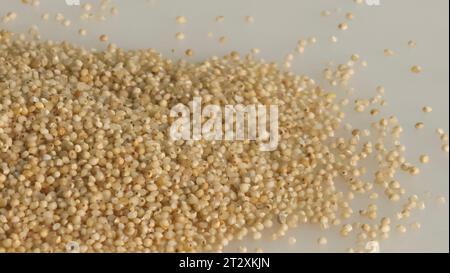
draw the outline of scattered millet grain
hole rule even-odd
[[[41,15],[41,19],[45,21],[48,21],[50,17],[50,14],[48,13],[44,13]]]
[[[39,6],[42,3],[38,0],[21,0],[22,4],[27,5],[29,5],[35,7]]]
[[[385,94],[385,90],[384,86],[378,86],[377,85],[376,90],[379,95],[381,95]]]
[[[90,12],[92,9],[92,4],[88,3],[85,3],[81,5],[81,8],[86,12]]]
[[[305,49],[305,47],[300,45],[298,45],[296,49],[297,53],[302,54],[304,53]]]
[[[347,237],[352,230],[353,230],[353,226],[349,224],[344,224],[346,225],[343,225],[340,231],[340,235],[344,237]]]
[[[420,173],[420,169],[417,167],[410,167],[409,169],[409,173],[414,176],[418,175]]]
[[[422,72],[422,70],[421,66],[417,65],[413,65],[410,70],[412,71],[410,72],[417,74]]]
[[[326,237],[319,237],[317,241],[318,244],[321,245],[326,245],[327,243],[328,242]]]
[[[80,15],[80,19],[83,21],[87,20],[94,15],[86,13],[84,13]]]
[[[423,122],[419,122],[415,124],[415,128],[418,129],[422,129],[426,126],[425,125]]]
[[[177,16],[176,19],[176,23],[182,25],[182,24],[186,24],[187,22],[187,18],[184,16]]]
[[[351,12],[347,12],[345,17],[349,20],[353,20],[354,18],[354,14]]]
[[[256,55],[260,53],[260,49],[258,48],[252,48],[251,50],[251,54]]]
[[[246,16],[245,19],[246,22],[249,23],[254,23],[254,17],[252,16]]]
[[[17,19],[17,13],[15,12],[8,12],[6,16],[10,19],[8,20],[13,20]]]
[[[289,237],[288,242],[289,245],[295,245],[297,241],[298,240],[294,237]]]
[[[410,225],[410,226],[412,230],[416,230],[416,231],[421,229],[421,223],[419,222],[415,222]]]
[[[111,0],[101,0],[100,3],[100,10],[106,10],[111,3],[110,4]]]
[[[247,247],[243,246],[240,246],[238,249],[239,253],[247,253],[248,251]]]
[[[339,29],[342,30],[347,30],[348,28],[348,24],[344,22],[342,24],[341,22],[338,26]]]
[[[117,7],[112,7],[110,10],[110,14],[114,16],[117,15],[118,15],[119,11]]]
[[[64,18],[63,14],[59,13],[58,12],[55,16],[55,20],[59,22],[63,22]]]
[[[403,225],[400,224],[396,226],[397,231],[400,233],[405,233],[407,230],[407,228]]]
[[[263,253],[264,252],[262,248],[258,247],[256,248],[255,249],[255,253]]]
[[[107,35],[103,34],[99,36],[99,41],[104,42],[108,41],[109,39],[109,37]]]
[[[379,196],[378,193],[374,192],[375,193],[371,193],[369,196],[369,197],[371,200],[375,200],[378,199]]]
[[[7,22],[13,21],[17,19],[17,13],[15,12],[9,12],[2,18],[2,22],[5,23],[9,23]]]
[[[360,56],[357,54],[352,54],[350,57],[350,59],[354,62],[356,62],[360,60]]]
[[[429,163],[430,159],[431,158],[427,155],[421,155],[420,157],[420,161],[422,164],[426,164]]]
[[[191,57],[195,54],[194,53],[192,49],[188,49],[185,51],[185,55],[189,57]]]
[[[331,15],[331,12],[328,10],[324,10],[320,12],[321,16],[326,17]]]
[[[425,202],[423,201],[419,201],[417,204],[417,208],[420,210],[424,210],[426,207]]]
[[[422,111],[425,113],[430,113],[434,110],[429,106],[424,106],[423,108],[422,106]]]
[[[442,205],[446,203],[446,199],[445,196],[438,196],[437,198],[437,202]]]
[[[62,22],[63,26],[68,27],[71,25],[71,21],[66,19],[67,20],[65,20]]]
[[[175,38],[178,40],[184,40],[185,38],[185,34],[181,32],[177,32],[179,33],[176,33]]]
[[[395,52],[393,50],[389,49],[384,49],[384,55],[387,56],[391,56],[395,55]]]
[[[87,30],[85,29],[79,29],[78,33],[80,34],[78,35],[85,36],[87,35]]]
[[[253,237],[254,240],[260,240],[262,238],[262,234],[259,232],[254,232],[252,237]]]
[[[379,114],[380,113],[379,109],[371,109],[370,114],[370,115],[375,116]]]

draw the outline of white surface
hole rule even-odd
[[[308,75],[322,82],[321,71],[329,61],[339,63],[347,60],[352,53],[359,53],[370,65],[357,74],[352,83],[362,97],[373,95],[375,87],[381,84],[385,86],[388,103],[387,112],[398,116],[405,129],[402,141],[408,147],[407,154],[412,162],[417,162],[420,154],[430,153],[432,163],[422,168],[422,173],[415,178],[404,177],[408,190],[421,196],[427,191],[431,191],[431,198],[427,199],[427,209],[422,212],[414,212],[412,217],[406,224],[419,220],[423,228],[418,232],[411,231],[401,236],[394,229],[390,239],[381,243],[381,252],[449,252],[449,213],[448,204],[438,206],[435,196],[442,195],[448,199],[449,185],[448,156],[440,150],[440,141],[434,130],[440,126],[448,133],[449,115],[448,11],[449,2],[445,0],[382,0],[379,8],[353,4],[353,0],[220,0],[164,0],[154,1],[138,0],[114,1],[119,8],[119,15],[114,17],[107,15],[108,21],[89,23],[79,20],[80,8],[67,6],[63,0],[41,0],[41,6],[36,8],[21,5],[19,0],[0,0],[0,17],[11,11],[19,13],[17,20],[6,25],[0,23],[1,28],[24,32],[32,23],[38,25],[44,37],[56,40],[67,40],[90,47],[103,47],[97,37],[103,33],[108,34],[111,41],[125,48],[154,48],[171,58],[179,58],[188,47],[195,51],[194,61],[200,61],[212,55],[221,55],[233,50],[246,54],[253,46],[261,49],[261,57],[267,60],[280,61],[293,50],[299,39],[315,36],[319,40],[315,46],[308,47],[305,54],[296,56],[293,65],[294,72]],[[267,252],[328,252],[343,251],[353,244],[353,240],[345,240],[339,237],[336,230],[326,233],[308,225],[289,232],[287,236],[273,243],[267,233],[261,241],[232,242],[226,251],[237,251],[238,246],[246,245],[250,251],[259,246]],[[338,31],[336,25],[344,21],[346,11],[352,11],[355,17],[347,31]],[[67,29],[54,21],[55,12],[60,12],[72,20],[72,25]],[[421,75],[413,75],[408,69],[416,63],[424,67]],[[319,247],[315,241],[322,233],[328,236],[328,245]],[[178,14],[188,17],[188,23],[182,26],[175,24],[175,18]],[[386,47],[395,50],[396,56],[386,58],[382,52]],[[413,128],[416,121],[424,121],[427,127],[419,132]],[[419,109],[425,105],[430,105],[434,109],[433,113],[425,115]],[[177,41],[174,37],[179,30],[187,34],[184,41]],[[43,12],[51,12],[51,20],[44,22],[39,18]],[[80,27],[88,28],[88,37],[80,37],[77,33]],[[292,235],[297,237],[297,245],[289,246],[286,239]],[[243,18],[250,14],[256,19],[253,24],[247,24]],[[411,49],[406,44],[411,39],[417,42],[417,48]],[[225,15],[225,21],[219,24],[214,20],[217,15]],[[330,10],[333,14],[328,17],[319,16],[322,10]],[[340,39],[337,44],[330,43],[330,35],[335,35]],[[221,35],[226,37],[226,44],[220,45],[217,40]],[[207,38],[207,32],[213,32],[214,38]],[[90,0],[91,4],[99,1]]]

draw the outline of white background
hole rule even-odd
[[[111,41],[126,49],[154,48],[169,58],[178,59],[188,47],[195,51],[192,61],[200,61],[213,55],[223,55],[234,49],[244,54],[254,47],[261,48],[261,57],[269,61],[282,61],[295,47],[298,40],[313,36],[317,37],[317,44],[307,48],[304,55],[295,55],[293,70],[297,73],[309,75],[322,84],[321,72],[328,62],[340,63],[347,61],[351,53],[358,53],[369,63],[368,67],[359,71],[352,82],[359,97],[373,96],[375,87],[380,84],[386,86],[386,97],[389,104],[385,113],[395,114],[404,126],[405,130],[402,140],[408,148],[407,154],[413,163],[418,163],[419,154],[428,153],[431,157],[431,163],[423,167],[420,175],[414,178],[406,177],[402,180],[410,191],[426,199],[427,210],[413,213],[412,219],[403,223],[408,224],[418,220],[422,223],[422,229],[418,232],[411,231],[403,235],[393,231],[390,239],[381,243],[381,252],[449,252],[449,222],[448,203],[439,206],[435,197],[442,195],[448,199],[449,185],[448,156],[440,150],[440,141],[434,129],[441,127],[448,133],[449,115],[449,83],[448,79],[449,67],[448,20],[449,0],[381,0],[381,6],[356,5],[352,0],[165,0],[154,1],[140,0],[112,1],[119,7],[119,16],[106,15],[107,21],[83,21],[79,19],[81,8],[67,6],[63,0],[41,0],[40,7],[23,6],[19,0],[0,0],[0,17],[13,10],[19,14],[17,20],[6,25],[0,22],[0,28],[23,32],[32,24],[38,25],[44,38],[67,40],[89,47],[101,48],[106,46],[98,41],[98,35],[106,33]],[[287,237],[273,242],[267,232],[261,241],[233,242],[225,251],[235,251],[243,244],[251,251],[256,247],[261,247],[267,252],[340,252],[353,245],[353,240],[345,240],[339,237],[336,231],[321,232],[316,226],[305,225],[289,232]],[[353,12],[355,17],[347,31],[338,31],[337,24],[345,21],[345,13],[349,11]],[[54,18],[57,11],[73,22],[68,28],[56,22]],[[423,72],[416,76],[408,70],[414,63],[423,66]],[[328,246],[318,246],[315,240],[324,233],[328,239]],[[187,16],[188,23],[182,26],[175,24],[175,17],[179,15]],[[424,121],[427,127],[419,132],[413,128],[416,121]],[[431,105],[435,111],[426,115],[419,109],[425,105]],[[383,51],[386,47],[396,51],[396,56],[384,57]],[[186,40],[177,41],[174,37],[179,30],[186,34]],[[43,12],[50,12],[51,18],[47,23],[39,19]],[[89,35],[81,38],[77,33],[80,27],[87,28]],[[292,246],[287,243],[289,235],[297,237],[297,244]],[[245,23],[244,17],[248,15],[254,16],[254,24]],[[410,40],[417,41],[417,47],[411,50],[406,43]],[[393,214],[392,206],[380,206],[386,213]],[[215,22],[215,16],[223,15],[226,19],[221,23]],[[321,10],[329,10],[332,14],[327,17],[320,16]],[[330,42],[330,35],[338,36],[339,42],[334,44]],[[217,42],[220,36],[227,37],[224,45]],[[98,1],[91,0],[95,7],[94,12],[98,7]],[[213,39],[207,36],[208,32],[214,33]],[[380,204],[387,203],[384,198],[380,198]]]

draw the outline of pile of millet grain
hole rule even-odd
[[[392,219],[377,215],[377,205],[371,204],[363,214],[368,216],[366,223],[348,221],[354,213],[349,201],[357,194],[375,196],[374,187],[381,187],[387,198],[395,202],[400,200],[405,191],[395,177],[398,170],[417,175],[418,168],[407,162],[403,155],[404,147],[397,141],[402,129],[395,117],[380,117],[370,130],[344,129],[345,114],[341,109],[346,102],[337,100],[336,95],[325,91],[310,78],[279,70],[276,64],[259,61],[253,55],[241,56],[234,52],[221,58],[214,57],[198,64],[167,60],[153,50],[125,51],[111,44],[104,52],[92,52],[67,43],[30,41],[2,30],[0,39],[0,252],[168,252],[221,251],[231,240],[244,238],[247,234],[258,240],[264,230],[275,226],[274,239],[283,236],[288,229],[304,223],[311,223],[326,229],[339,226],[343,237],[355,232],[359,242],[373,244],[389,235]],[[249,104],[278,105],[280,143],[274,152],[261,152],[256,141],[172,141],[169,135],[171,107],[179,103],[188,105],[194,96],[201,96],[204,104]],[[347,64],[325,72],[330,81],[347,81],[355,71]],[[412,210],[423,205],[417,196],[410,196],[400,215],[407,218]],[[365,178],[370,158],[378,164],[371,179]],[[369,102],[357,102],[365,106],[379,102],[379,97]],[[344,185],[345,191],[338,191],[337,183]]]

